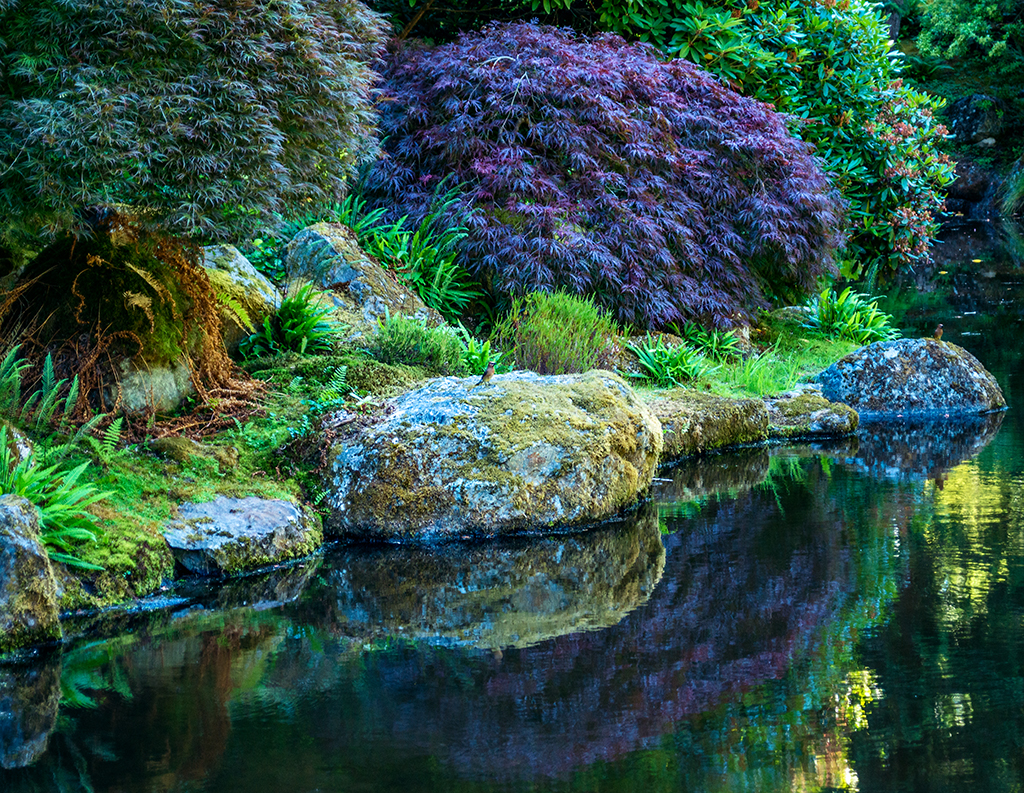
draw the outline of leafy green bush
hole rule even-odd
[[[379,55],[386,23],[356,0],[292,0],[285,4],[215,0],[141,1],[105,0],[0,0],[0,231],[54,229],[90,234],[97,216],[86,209],[130,204],[139,218],[178,234],[198,233],[215,239],[249,235],[291,209],[318,214],[341,196],[360,159],[375,152],[371,96],[376,76],[370,65]]]
[[[262,328],[242,341],[238,348],[244,358],[249,359],[291,352],[310,354],[329,351],[332,347],[331,341],[339,329],[336,323],[325,320],[332,308],[320,304],[319,299],[311,284],[306,284],[284,299],[275,313],[265,319]]]
[[[558,292],[534,292],[522,297],[513,298],[511,310],[497,323],[495,335],[501,346],[510,350],[517,366],[543,374],[559,374],[584,372],[594,368],[606,368],[610,365],[609,354],[618,340],[618,329],[614,320],[591,299]]]
[[[708,331],[696,323],[688,322],[681,325],[675,324],[671,326],[672,330],[688,344],[703,354],[718,361],[723,361],[741,357],[742,351],[739,340],[734,332],[714,329]]]
[[[850,236],[846,267],[848,275],[873,274],[881,268],[901,269],[928,257],[928,243],[938,228],[933,217],[942,206],[942,188],[952,181],[953,163],[938,149],[946,130],[934,119],[939,101],[899,81],[899,57],[890,52],[886,25],[875,4],[864,0],[813,2],[802,0],[604,0],[599,4],[601,24],[608,30],[653,43],[671,56],[688,59],[713,72],[742,93],[768,103],[792,118],[791,132],[816,145],[818,157],[850,205]],[[966,0],[941,0],[970,6]],[[570,0],[555,5],[572,6]]]
[[[922,30],[916,42],[924,55],[979,62],[989,68],[1006,82],[1019,84],[1024,68],[1024,17],[1019,0],[988,0],[984,3],[973,0],[930,0],[923,8]]]
[[[877,298],[873,299],[867,295],[855,292],[849,286],[837,295],[831,287],[822,291],[818,296],[807,303],[810,313],[803,326],[817,330],[831,337],[846,338],[861,344],[896,339],[901,335],[899,330],[891,326],[892,316],[881,311],[877,304]]]
[[[370,343],[370,353],[382,363],[394,364],[419,365],[437,374],[461,376],[467,374],[467,365],[463,357],[463,346],[455,329],[448,326],[429,327],[422,321],[407,317],[396,315],[387,317],[379,323],[379,330]]]
[[[74,468],[67,469],[58,464],[40,467],[33,456],[15,461],[6,426],[0,426],[0,493],[19,495],[29,500],[36,508],[39,518],[41,540],[48,548],[48,554],[53,560],[84,569],[99,570],[104,569],[86,562],[74,555],[74,543],[81,541],[95,542],[99,529],[84,508],[107,497],[107,493],[98,491],[94,486],[77,482],[90,463],[84,462]]]
[[[654,380],[657,385],[665,387],[681,386],[684,382],[713,374],[719,368],[697,349],[685,343],[677,345],[666,345],[661,337],[648,334],[638,343],[627,343],[626,347],[635,354],[646,373],[641,375],[631,374],[631,376]]]

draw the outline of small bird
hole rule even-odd
[[[491,380],[495,373],[493,361],[489,361],[486,370],[481,377],[479,381],[470,388],[470,390],[479,386],[487,383]]]
[[[940,340],[942,336],[943,332],[943,326],[940,322],[936,328],[932,337],[936,340]]]

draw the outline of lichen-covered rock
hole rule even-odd
[[[59,640],[62,636],[58,606],[60,594],[49,558],[39,539],[39,524],[36,509],[27,499],[13,495],[2,495],[0,499],[0,653]]]
[[[664,436],[663,463],[727,447],[763,441],[767,439],[768,413],[762,401],[751,399],[732,399],[684,389],[677,389],[648,399],[648,406],[661,423]]]
[[[195,391],[189,367],[183,360],[169,366],[157,366],[140,363],[130,359],[123,359],[119,364],[120,372],[119,379],[120,405],[126,412],[146,414],[153,412],[167,413],[176,409],[186,397],[193,395]]]
[[[819,374],[816,379],[822,386],[822,394],[826,399],[848,405],[858,412],[862,420],[879,415],[904,416],[935,414],[980,413],[1004,408],[1006,403],[998,383],[974,356],[956,344],[930,339],[901,339],[896,341],[877,342],[848,355]]]
[[[27,460],[31,458],[34,452],[34,448],[32,442],[19,430],[14,425],[8,421],[0,419],[0,428],[5,428],[7,441],[8,452],[12,461],[16,464]]]
[[[228,296],[242,307],[253,326],[260,327],[264,319],[274,313],[282,300],[282,295],[272,282],[254,268],[247,258],[232,245],[215,245],[203,247],[203,265],[211,282],[220,294]],[[223,334],[226,347],[233,352],[239,343],[253,331],[245,326],[235,310],[228,306],[223,306],[221,312]]]
[[[337,438],[328,452],[327,502],[332,510],[326,526],[335,533],[393,540],[469,535],[500,535],[546,527],[572,527],[597,523],[630,506],[650,484],[662,447],[661,426],[628,385],[611,372],[595,370],[581,375],[544,376],[522,371],[496,376],[487,384],[475,388],[476,378],[440,378],[388,402],[384,414],[366,426],[334,416],[325,420],[325,432]]]
[[[859,418],[857,412],[845,404],[831,402],[818,393],[806,390],[789,392],[765,399],[769,420],[768,435],[772,438],[788,439],[822,437],[839,437],[852,434],[857,429]]]
[[[950,128],[959,144],[971,144],[978,143],[986,139],[999,137],[1003,131],[1004,123],[1005,104],[999,99],[994,97],[976,93],[958,99],[951,104],[947,112]]]
[[[50,736],[56,728],[61,695],[60,678],[62,672],[58,653],[52,653],[44,660],[35,664],[0,667],[0,768],[9,769],[23,768],[32,764],[45,753]]]
[[[322,545],[322,531],[319,520],[311,509],[283,500],[273,500],[251,497],[239,499],[220,496],[211,502],[182,504],[178,508],[178,517],[166,525],[164,535],[177,563],[192,572],[202,575],[220,574],[231,575],[258,569],[306,556]]]
[[[428,325],[440,325],[444,320],[437,311],[428,307],[408,288],[360,248],[353,230],[341,224],[319,223],[300,231],[287,247],[287,264],[289,271],[301,275],[334,292],[338,318],[351,330],[351,339],[362,338],[376,331],[380,319],[390,314],[407,316],[426,321]]]

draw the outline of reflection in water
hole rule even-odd
[[[56,724],[60,691],[60,660],[58,655],[51,654],[37,664],[6,667],[0,667],[0,768],[13,769],[31,765],[43,755]]]

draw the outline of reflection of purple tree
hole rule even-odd
[[[466,664],[441,650],[379,655],[371,672],[361,675],[353,695],[359,706],[312,715],[311,721],[322,725],[321,739],[338,748],[360,740],[360,724],[386,725],[387,740],[413,751],[444,756],[463,773],[489,775],[498,767],[529,775],[561,775],[580,764],[609,759],[656,742],[678,720],[709,709],[730,693],[782,675],[823,623],[833,617],[856,583],[837,512],[802,488],[793,498],[781,497],[783,509],[772,493],[756,490],[710,508],[666,538],[668,557],[663,577],[650,602],[604,632],[566,635],[527,649],[506,651],[503,657]]]

